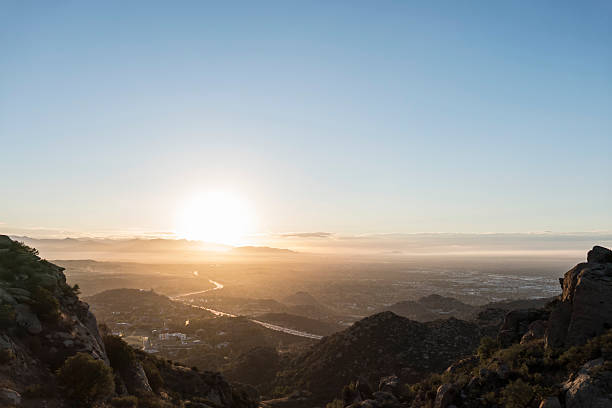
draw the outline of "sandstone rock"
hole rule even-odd
[[[522,337],[520,343],[523,344],[535,340],[544,338],[548,324],[547,320],[536,320],[530,324],[526,333]]]
[[[595,246],[587,253],[587,263],[612,263],[612,250],[599,246]]]
[[[38,318],[31,310],[29,306],[24,304],[19,304],[15,306],[15,319],[18,325],[27,329],[29,333],[33,334],[37,334],[42,331],[42,327],[41,323]]]
[[[121,375],[130,394],[134,394],[137,395],[143,393],[151,393],[152,389],[150,385],[147,377],[145,373],[142,365],[139,361],[135,361],[126,368],[121,371]]]
[[[507,347],[514,343],[519,342],[528,329],[532,322],[539,320],[548,320],[549,316],[548,312],[538,309],[522,309],[512,311],[506,314],[503,324],[498,333],[498,340],[502,347]]]
[[[0,400],[1,406],[17,406],[21,405],[21,395],[16,391],[9,388],[0,388]]]
[[[465,358],[458,361],[450,365],[445,371],[445,373],[452,374],[453,374],[467,366],[469,366],[477,362],[480,359],[476,356],[470,356],[472,357]]]
[[[566,391],[565,396],[565,408],[612,408],[612,372],[608,371],[601,371],[604,360],[600,358],[589,362],[584,365],[572,379],[567,381],[563,386]]]
[[[590,338],[600,334],[607,328],[612,326],[612,264],[608,263],[594,262],[608,259],[603,251],[606,248],[596,247],[590,252],[589,260],[593,262],[578,264],[566,273],[563,279],[563,293],[554,306],[550,316],[546,336],[546,345],[550,347],[558,347],[584,344]]]
[[[434,408],[446,408],[453,403],[454,400],[458,393],[457,389],[455,388],[453,384],[442,384],[437,390],[434,406]]]

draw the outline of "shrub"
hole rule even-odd
[[[22,393],[23,396],[27,398],[37,398],[53,396],[54,395],[54,391],[50,385],[51,384],[33,384],[26,387]]]
[[[159,397],[151,395],[144,395],[138,397],[138,408],[174,408],[174,405],[171,404],[160,399]]]
[[[134,396],[124,396],[122,397],[116,397],[111,400],[111,406],[117,408],[136,408],[138,405],[138,399]]]
[[[339,399],[334,399],[333,401],[326,404],[326,408],[343,408],[343,401]]]
[[[15,321],[15,312],[13,306],[9,305],[0,305],[0,329],[4,329],[9,328],[13,326]]]
[[[50,322],[55,321],[59,318],[60,312],[59,303],[53,294],[48,290],[37,285],[32,292],[32,299],[31,308],[41,320]]]
[[[163,387],[164,383],[163,379],[158,368],[154,363],[149,360],[145,360],[143,363],[143,368],[148,379],[149,383],[151,387],[155,392],[159,392],[162,387]]]
[[[517,380],[507,385],[501,392],[501,402],[504,407],[509,408],[526,408],[532,400],[535,394],[533,388],[522,380],[518,378]]]
[[[65,387],[68,398],[75,400],[83,406],[91,406],[93,402],[107,398],[114,392],[114,383],[113,374],[111,368],[105,365],[103,361],[96,360],[88,354],[82,353],[79,353],[67,359],[58,371],[58,378],[61,384]]]
[[[559,362],[563,365],[565,365],[569,371],[575,371],[588,361],[601,357],[603,352],[609,352],[612,348],[612,329],[599,336],[589,339],[587,343],[581,346],[573,346],[559,357]]]
[[[133,361],[135,357],[133,349],[118,336],[108,335],[103,338],[104,344],[111,366],[115,370],[121,370],[128,367]]]
[[[480,359],[483,360],[491,357],[494,352],[499,348],[496,340],[488,336],[484,336],[481,340],[480,344],[477,350],[477,354]]]

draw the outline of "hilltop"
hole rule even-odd
[[[407,381],[416,381],[425,374],[443,369],[456,359],[473,352],[478,345],[480,337],[478,328],[475,324],[455,319],[442,320],[425,323],[416,322],[389,312],[383,312],[358,321],[348,329],[325,338],[295,360],[284,374],[283,384],[305,389],[320,397],[334,395],[338,388],[355,377],[362,377],[373,380],[390,373],[396,373]]]

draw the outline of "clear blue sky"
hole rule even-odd
[[[612,230],[612,1],[413,2],[307,1],[188,2],[122,1],[3,1],[0,9],[0,220],[6,228],[52,228],[73,231],[173,231],[173,215],[187,197],[198,192],[228,190],[247,198],[258,217],[258,231],[401,232],[499,232]]]

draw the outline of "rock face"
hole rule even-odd
[[[588,362],[584,365],[572,379],[564,383],[565,397],[565,408],[608,408],[612,407],[612,371],[601,371],[604,361],[602,358]]]
[[[507,347],[512,344],[518,342],[528,331],[530,327],[535,328],[535,326],[531,324],[537,321],[547,320],[549,315],[547,311],[536,309],[525,309],[521,310],[517,310],[507,313],[498,334],[498,341],[503,347]]]
[[[605,330],[612,327],[612,251],[602,247],[596,246],[588,254],[586,263],[580,263],[566,273],[561,283],[563,291],[561,296],[556,302],[550,315],[546,337],[546,344],[550,347],[560,347],[584,344],[588,338],[601,334]]]
[[[587,263],[612,263],[612,250],[599,246],[594,246],[593,249],[588,252],[587,257]]]
[[[7,388],[0,388],[0,401],[3,405],[1,406],[17,406],[21,404],[21,395],[17,392],[11,389]]]

